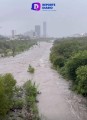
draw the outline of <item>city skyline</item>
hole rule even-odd
[[[40,37],[41,35],[41,26],[39,25],[35,25],[35,35],[36,37]]]
[[[33,30],[29,30],[23,33],[19,33],[24,35],[26,35],[24,36],[37,37],[45,37],[46,39],[47,35],[47,24],[45,20],[42,24],[42,25],[39,24],[34,26]],[[15,37],[13,36],[20,34],[18,33],[17,32],[17,31],[13,29],[12,31],[11,29],[11,35],[13,39]]]
[[[46,39],[47,35],[47,24],[45,20],[43,23],[43,37],[45,37]]]
[[[87,31],[87,23],[86,25],[87,19],[87,0],[81,1],[83,0],[74,0],[76,1],[70,0],[47,0],[39,0],[40,3],[47,2],[55,2],[56,6],[56,11],[49,11],[51,12],[43,11],[38,11],[40,12],[33,11],[31,10],[31,6],[34,1],[35,3],[35,0],[14,0],[16,1],[10,0],[0,0],[0,34],[5,35],[10,35],[12,29],[15,29],[19,35],[19,33],[23,33],[26,31],[32,30],[36,24],[40,24],[41,25],[43,21],[46,21],[47,23],[48,28],[47,31],[48,36],[61,37],[67,36],[78,33],[86,33]]]

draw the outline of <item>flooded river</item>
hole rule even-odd
[[[85,104],[84,106],[85,100],[85,99],[69,90],[69,83],[60,76],[55,70],[51,69],[51,64],[49,60],[50,48],[52,47],[52,43],[41,42],[39,46],[35,46],[30,49],[30,50],[20,54],[14,57],[4,58],[0,58],[0,74],[8,73],[12,73],[17,81],[17,84],[21,86],[22,85],[28,80],[31,79],[36,82],[41,93],[38,97],[39,101],[38,105],[40,113],[40,115],[42,115],[43,120],[87,120],[87,112]],[[35,69],[35,74],[33,75],[29,74],[27,71],[29,64],[31,64]]]

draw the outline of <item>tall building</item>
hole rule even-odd
[[[47,35],[47,26],[46,22],[43,22],[43,37],[46,37]]]
[[[15,34],[15,30],[12,30],[12,38],[14,38]]]
[[[40,37],[41,35],[41,30],[40,25],[36,25],[35,28],[35,35],[36,37]]]

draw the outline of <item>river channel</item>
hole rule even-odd
[[[65,80],[54,70],[50,67],[52,66],[49,60],[49,56],[51,47],[52,47],[52,43],[45,42],[41,42],[38,46],[34,46],[29,50],[15,56],[16,57],[0,58],[0,74],[11,73],[12,73],[17,81],[17,85],[22,86],[26,81],[30,79],[33,81],[35,81],[38,86],[38,88],[41,93],[38,97],[39,102],[38,105],[39,110],[40,114],[41,115],[43,120],[87,120],[87,111],[86,106],[85,104],[87,103],[85,99],[79,95],[77,95],[70,90],[69,89],[69,82]],[[35,68],[35,72],[34,75],[29,74],[27,71],[29,64],[30,64]]]

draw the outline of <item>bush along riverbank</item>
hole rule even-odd
[[[51,50],[50,59],[55,69],[59,71],[57,72],[61,72],[59,73],[63,75],[62,76],[68,80],[71,80],[72,82],[72,86],[71,88],[78,93],[83,95],[83,96],[87,97],[87,37],[83,37],[79,38],[67,38],[59,39],[55,41],[53,46]]]
[[[30,74],[34,74],[35,70],[29,63],[29,66],[27,72],[32,73]]]
[[[37,40],[29,40],[31,39],[27,40],[26,39],[24,40],[13,40],[5,41],[7,40],[1,41],[0,42],[0,55],[1,57],[12,56],[14,57],[15,55],[26,50],[27,50],[34,45],[37,45]]]
[[[12,75],[13,74],[7,74],[3,75],[0,75],[0,120],[29,120],[27,119],[32,120],[40,120],[38,111],[37,104],[36,105],[37,101],[38,103],[37,96],[39,93],[37,89],[37,87],[34,82],[33,84],[30,79],[29,81],[28,81],[21,87],[16,86],[16,81]]]

